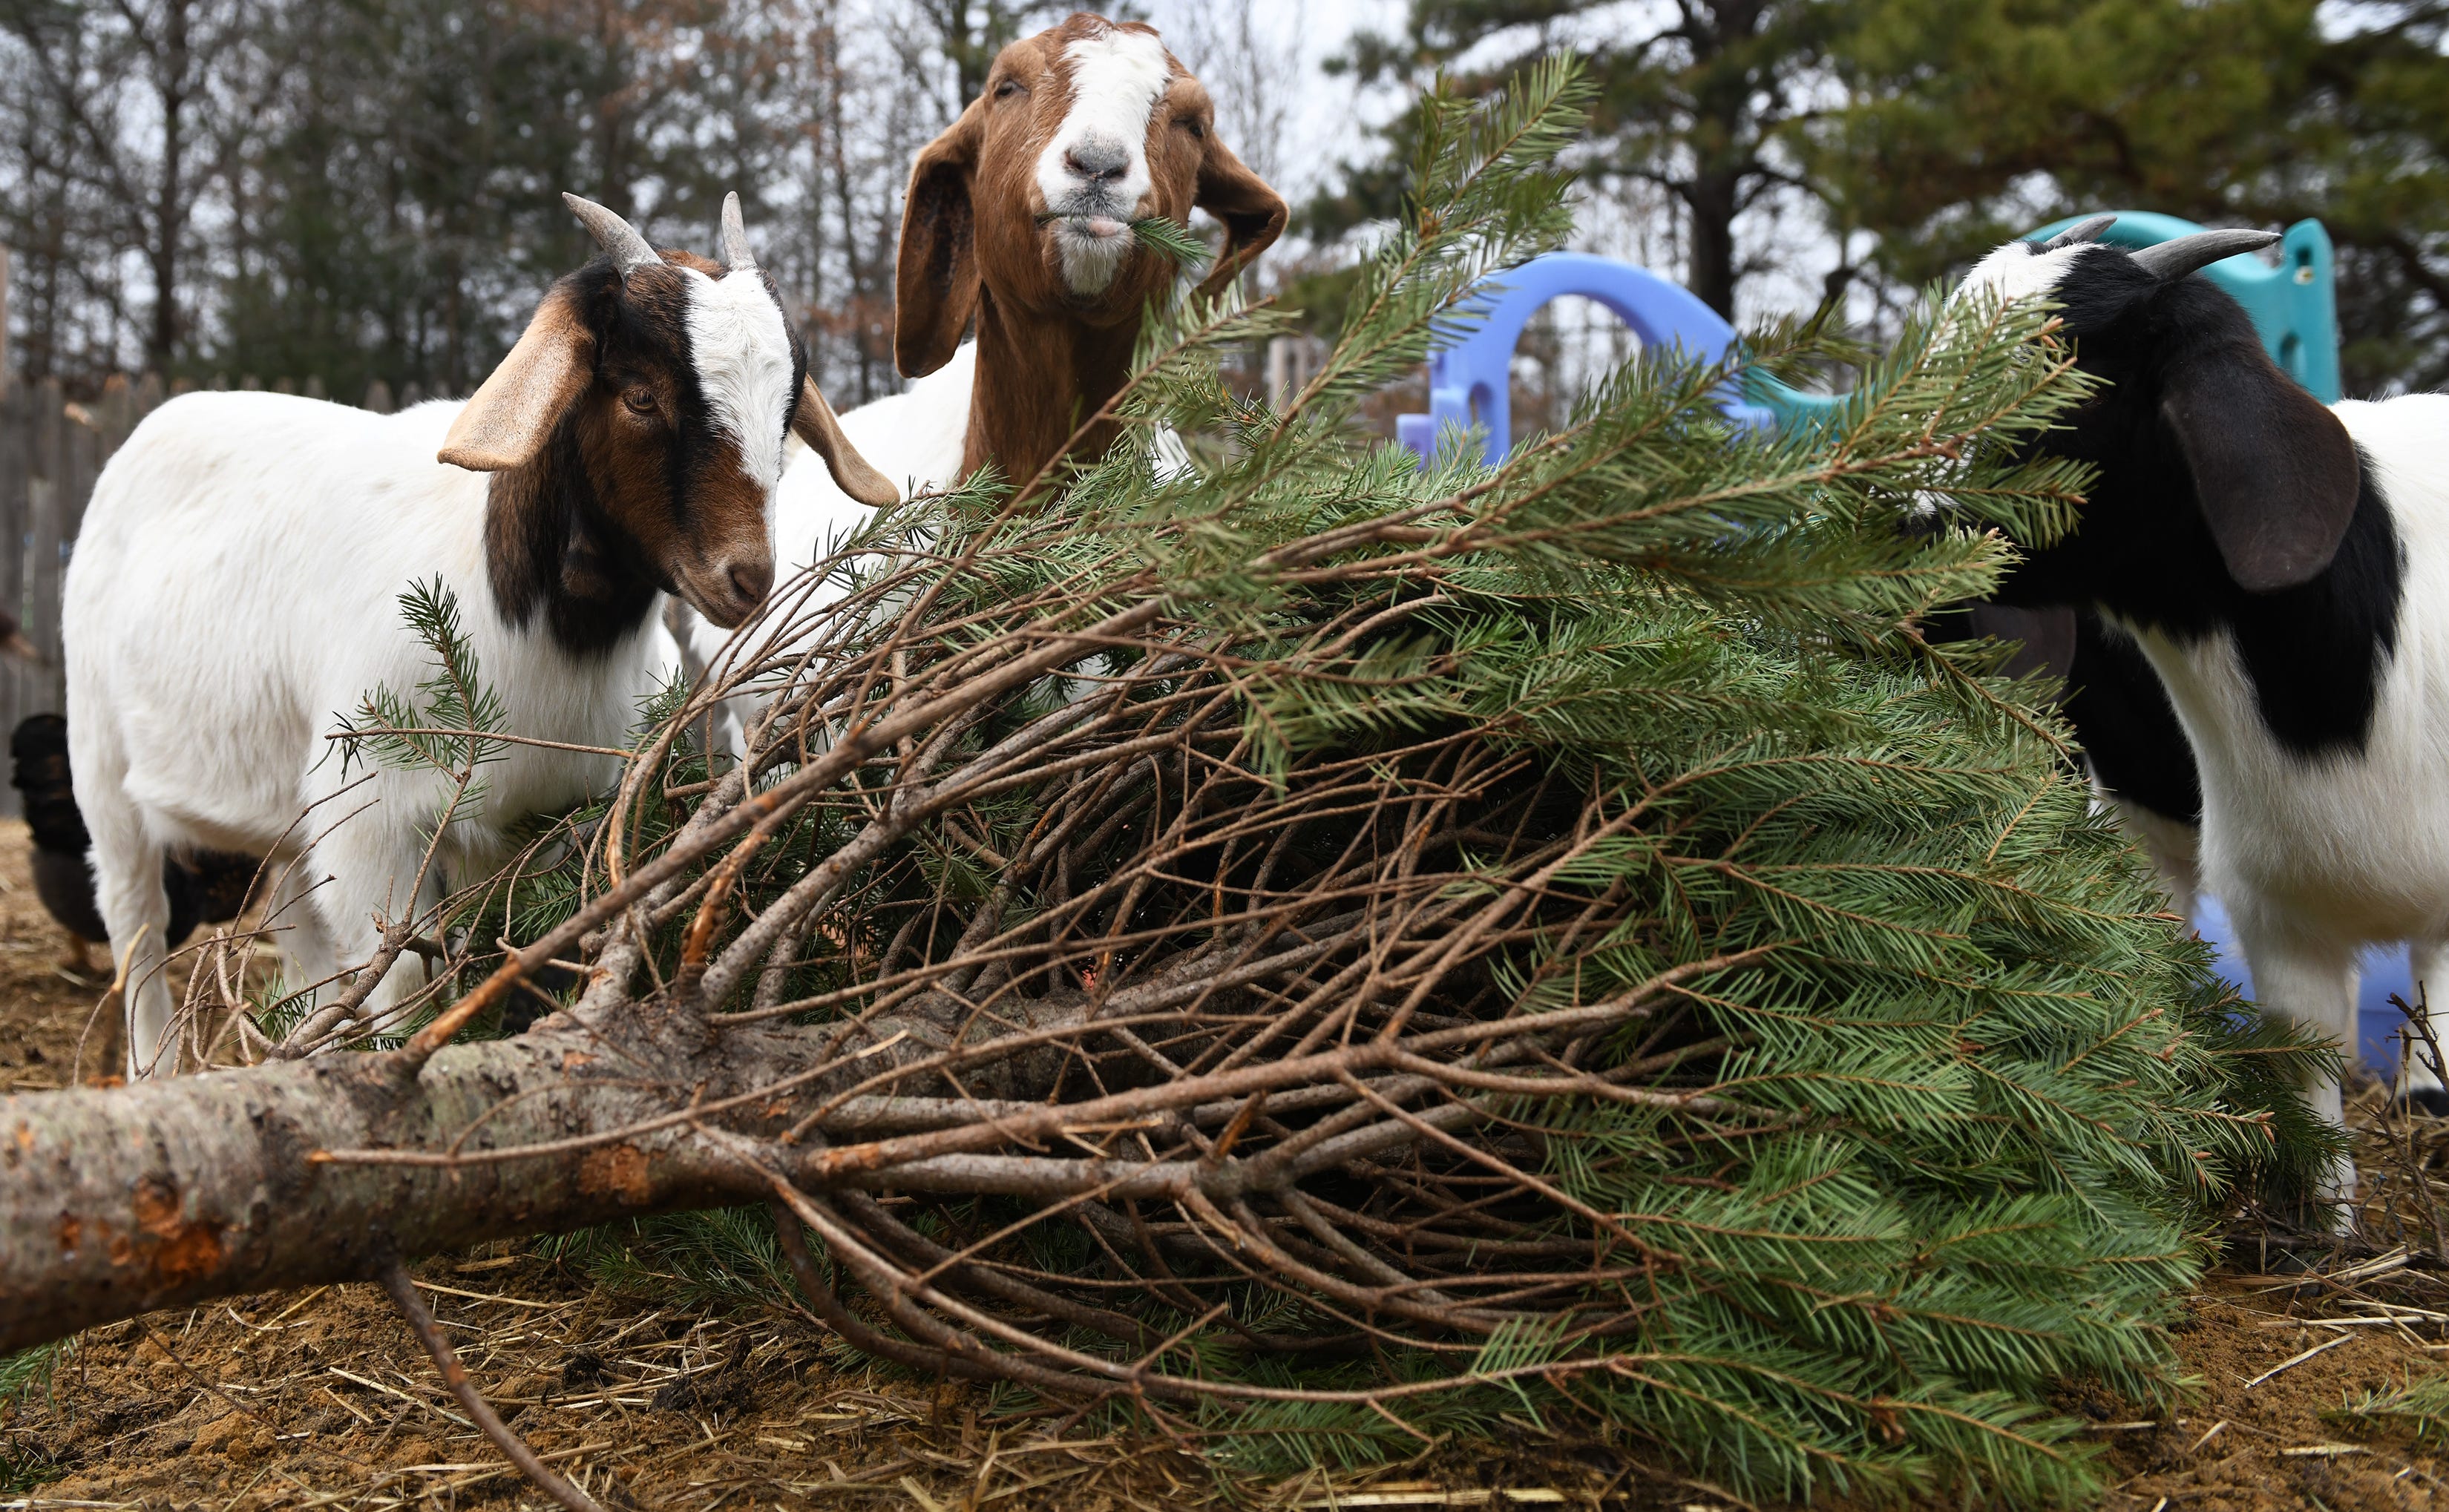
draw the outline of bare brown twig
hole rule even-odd
[[[529,1445],[499,1418],[471,1379],[415,1287],[405,1264],[395,1257],[381,1267],[379,1278],[393,1302],[434,1360],[445,1385],[479,1429],[533,1484],[570,1512],[604,1512],[598,1502],[546,1465]]]

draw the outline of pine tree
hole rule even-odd
[[[2326,1054],[2240,1011],[2077,779],[2040,689],[1996,679],[1997,648],[1926,642],[1921,617],[1990,587],[2012,549],[2072,526],[2085,476],[2019,448],[2086,391],[2042,309],[1970,305],[1910,331],[1832,426],[1803,437],[1736,434],[1715,407],[1728,373],[1659,355],[1633,365],[1493,470],[1461,446],[1424,469],[1356,431],[1357,407],[1463,322],[1474,279],[1552,245],[1568,229],[1555,152],[1574,135],[1588,90],[1557,61],[1476,105],[1437,94],[1423,106],[1411,215],[1368,260],[1319,376],[1277,404],[1223,385],[1222,354],[1287,323],[1271,308],[1187,307],[1154,324],[1119,415],[1186,437],[1193,466],[1159,471],[1134,445],[1062,479],[993,478],[894,512],[820,568],[830,584],[725,684],[772,692],[744,786],[688,756],[673,721],[555,897],[598,896],[659,854],[689,856],[627,964],[647,998],[700,1005],[718,1024],[800,1022],[868,1048],[858,1082],[806,1113],[826,1178],[777,1185],[811,1302],[856,1345],[897,1361],[994,1374],[1028,1391],[1122,1394],[1162,1419],[1229,1430],[1226,1453],[1254,1461],[1369,1459],[1518,1413],[1610,1424],[1663,1444],[1748,1494],[1892,1494],[1937,1483],[2022,1505],[2080,1500],[2098,1469],[2044,1393],[2075,1377],[2150,1400],[2173,1383],[2163,1325],[2204,1260],[2206,1229],[2247,1183],[2299,1189],[2325,1145],[2288,1086]],[[1747,360],[1794,365],[1829,354],[1808,332],[1760,338]],[[890,1137],[844,1110],[889,1092],[917,1132]],[[644,799],[659,772],[669,792],[710,795],[683,828]],[[919,1198],[916,1215],[868,1202],[843,1170]],[[1229,1078],[1309,1066],[1255,1092]],[[1324,1167],[1302,1153],[1360,1139]]]

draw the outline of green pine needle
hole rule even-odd
[[[451,811],[464,814],[482,792],[475,773],[508,754],[509,742],[486,737],[504,728],[508,716],[504,700],[484,679],[462,622],[457,598],[439,575],[430,582],[415,581],[398,597],[403,620],[429,652],[434,672],[410,694],[380,686],[364,694],[357,717],[342,721],[337,737],[345,762],[363,752],[386,768],[434,771],[457,779],[458,787]]]
[[[1166,217],[1156,216],[1131,221],[1131,229],[1140,244],[1178,264],[1189,266],[1205,261],[1211,254],[1208,245],[1186,226]]]
[[[2410,1380],[2397,1388],[2381,1391],[2369,1390],[2351,1403],[2324,1415],[2334,1421],[2370,1429],[2396,1425],[2412,1432],[2419,1442],[2437,1447],[2449,1443],[2449,1374],[2435,1374]]]

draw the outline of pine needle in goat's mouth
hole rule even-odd
[[[1204,259],[1210,253],[1207,245],[1186,226],[1164,216],[1152,216],[1128,221],[1128,228],[1140,244],[1179,263],[1186,263]],[[1120,220],[1116,217],[1098,217],[1058,212],[1040,212],[1033,218],[1040,227],[1059,221],[1084,222],[1090,220]]]

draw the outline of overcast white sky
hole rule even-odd
[[[1296,200],[1314,189],[1322,172],[1340,159],[1366,155],[1365,124],[1384,119],[1395,106],[1386,99],[1363,100],[1350,79],[1328,76],[1322,66],[1357,30],[1400,31],[1408,8],[1403,0],[1248,0],[1255,19],[1269,38],[1302,63],[1305,86],[1295,98],[1289,138],[1294,149],[1283,189]],[[1142,0],[1154,24],[1168,36],[1184,30],[1192,11],[1214,13],[1222,8],[1206,0]]]
[[[1285,159],[1277,175],[1280,187],[1298,203],[1341,161],[1370,157],[1376,149],[1366,131],[1401,106],[1391,91],[1360,92],[1349,79],[1329,76],[1321,66],[1360,29],[1398,34],[1409,11],[1405,0],[1246,0],[1258,28],[1301,62],[1303,77],[1291,112]],[[1739,318],[1812,310],[1821,298],[1822,275],[1837,262],[1837,248],[1815,214],[1789,205],[1782,216],[1764,211],[1738,229],[1746,246],[1774,252],[1777,268],[1746,278],[1738,294]],[[1680,279],[1680,238],[1669,208],[1652,193],[1585,197],[1572,242],[1577,248],[1626,258]],[[1564,46],[1650,28],[1664,0],[1622,0],[1586,13],[1553,39]],[[1150,18],[1171,40],[1243,0],[1142,0]],[[1499,36],[1487,48],[1494,56],[1517,49],[1533,39],[1528,28]]]

